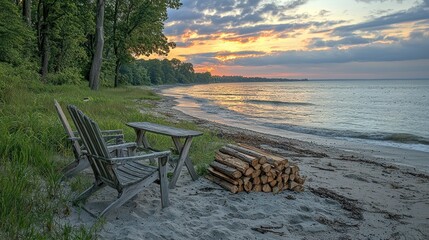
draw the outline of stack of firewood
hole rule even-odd
[[[216,152],[215,160],[209,165],[207,178],[233,193],[244,191],[249,192],[271,192],[276,193],[287,189],[300,192],[304,190],[303,185],[305,181],[305,177],[300,177],[298,165],[290,164],[286,158],[276,156],[254,147],[243,144],[234,145],[229,144]]]

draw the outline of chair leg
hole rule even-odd
[[[119,192],[118,199],[111,203],[107,208],[103,210],[99,217],[100,218],[105,215],[112,210],[120,206],[143,190],[158,179],[159,175],[155,172],[149,176],[145,179],[133,185],[129,186],[128,186],[121,191],[123,192]]]
[[[125,192],[122,192],[121,194],[120,192],[118,198],[102,211],[98,217],[99,218],[103,217],[105,215],[109,212],[115,209],[123,204],[127,201],[132,197],[135,195],[130,195]]]
[[[76,161],[68,165],[62,170],[63,174],[62,181],[63,181],[74,176],[83,170],[89,167],[90,166],[89,161],[85,158],[87,157],[83,157],[77,161]]]
[[[101,189],[107,185],[102,182],[96,181],[93,185],[78,196],[78,197],[73,200],[73,205],[77,205],[80,202],[87,199],[90,196],[97,191]]]
[[[161,200],[162,208],[168,207],[169,205],[169,199],[168,195],[169,191],[167,175],[167,169],[166,165],[168,161],[168,157],[164,157],[159,159],[159,170],[160,188]]]

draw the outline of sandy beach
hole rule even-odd
[[[154,101],[156,114],[167,118],[171,121],[192,121],[203,129],[210,129],[217,132],[219,136],[239,142],[250,144],[286,157],[299,165],[302,175],[307,176],[304,193],[284,191],[277,194],[257,193],[245,193],[231,194],[215,184],[202,177],[193,182],[184,167],[176,188],[170,191],[170,207],[161,210],[159,186],[151,186],[108,216],[98,236],[102,239],[429,239],[429,173],[424,167],[429,159],[429,153],[379,146],[371,146],[332,141],[324,142],[313,139],[305,141],[265,134],[227,126],[191,117],[173,108],[175,103],[173,98],[166,97],[161,101]],[[75,226],[83,225],[90,227],[97,221],[87,213],[73,208],[71,214],[59,221]],[[90,209],[96,212],[108,201],[106,191],[102,191],[91,199]]]

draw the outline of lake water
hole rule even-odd
[[[177,98],[179,103],[177,108],[182,111],[193,116],[230,125],[248,128],[267,133],[278,133],[284,130],[291,132],[355,141],[362,141],[370,143],[429,152],[429,80],[321,80],[313,81],[255,83],[233,83],[211,84],[177,87],[166,89],[163,93]]]

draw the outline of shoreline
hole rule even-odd
[[[193,116],[188,113],[181,111],[177,106],[178,102],[174,97],[163,95],[162,91],[169,88],[180,87],[185,85],[168,85],[162,86],[152,87],[152,90],[163,96],[164,99],[158,103],[157,111],[164,115],[172,113],[175,118],[186,121],[190,121],[200,126],[217,131],[235,133],[231,135],[239,135],[243,133],[246,135],[256,135],[259,137],[274,139],[279,142],[287,142],[292,145],[304,146],[308,149],[316,149],[324,154],[332,152],[331,148],[334,148],[336,153],[341,150],[341,155],[357,155],[361,158],[369,159],[374,162],[386,165],[390,165],[401,166],[410,171],[416,171],[422,174],[429,175],[429,152],[383,145],[381,144],[370,144],[359,139],[347,140],[336,138],[294,132],[278,129],[277,133],[269,132],[271,131],[259,126],[255,131],[248,128],[255,126],[247,126],[242,124],[237,126],[233,124],[224,123],[214,120],[208,120]]]
[[[238,142],[247,143],[286,157],[291,161],[299,165],[301,174],[307,176],[304,192],[283,191],[277,194],[245,193],[232,194],[204,178],[192,181],[185,168],[181,174],[176,188],[170,191],[171,206],[162,210],[159,203],[159,187],[153,185],[107,217],[106,223],[97,235],[103,239],[278,239],[429,239],[429,175],[417,169],[393,164],[379,156],[380,152],[375,152],[370,149],[354,152],[331,146],[324,146],[316,143],[270,135],[223,125],[189,116],[174,108],[174,97],[164,97],[160,100],[147,102],[156,107],[148,109],[141,105],[141,111],[151,111],[154,115],[165,118],[172,122],[189,121],[201,128],[215,132],[218,136]],[[72,213],[65,221],[74,226],[79,225],[92,226],[96,221],[85,212],[80,212],[73,208]],[[254,230],[266,225],[273,230],[263,233]],[[101,202],[106,202],[106,192],[94,197]],[[89,207],[95,209],[100,208],[100,203]],[[161,88],[152,89],[159,93]]]

